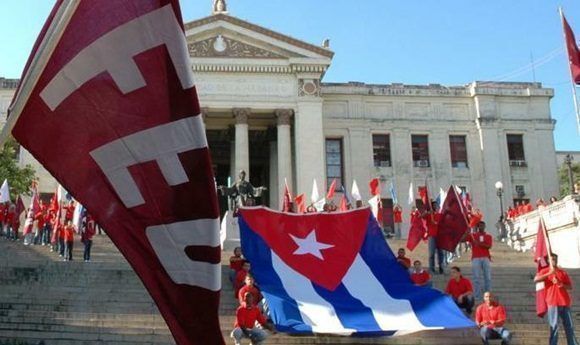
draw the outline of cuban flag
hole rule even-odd
[[[269,305],[271,318],[279,331],[290,333],[317,333],[347,335],[378,336],[406,334],[424,330],[475,327],[474,323],[461,312],[450,298],[437,290],[413,285],[406,270],[398,264],[369,208],[337,213],[292,214],[277,212],[261,207],[241,209],[239,223],[243,252],[252,265],[252,272]]]

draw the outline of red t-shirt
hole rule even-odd
[[[491,324],[487,325],[488,328],[501,327],[504,325],[506,318],[506,314],[505,309],[502,305],[498,304],[493,304],[489,306],[483,303],[477,307],[476,312],[476,316],[475,320],[478,325],[482,322],[491,322]]]
[[[64,232],[64,241],[67,242],[72,242],[74,239],[74,231],[72,226],[65,226],[64,229],[63,234]]]
[[[234,282],[234,297],[237,298],[238,296],[239,291],[244,285],[245,278],[248,272],[242,269],[236,273],[236,276]]]
[[[397,258],[398,262],[406,268],[408,269],[411,265],[411,260],[409,258],[403,257],[398,256]]]
[[[248,292],[252,293],[253,299],[253,306],[256,306],[263,298],[263,297],[260,291],[254,286],[251,286],[245,285],[239,290],[238,294],[238,298],[240,305],[244,305],[244,295]]]
[[[555,272],[546,278],[544,282],[545,286],[546,295],[545,299],[548,306],[571,306],[571,300],[567,290],[563,286],[559,286],[553,283],[553,279],[555,278],[563,285],[571,285],[571,280],[567,273],[563,270],[557,267]],[[537,274],[542,275],[548,273],[550,267],[547,267],[543,269]]]
[[[431,278],[431,275],[425,270],[423,270],[419,273],[413,272],[409,275],[411,279],[415,285],[423,285],[428,282]]]
[[[479,243],[483,243],[491,247],[493,243],[493,239],[491,235],[486,233],[482,233],[476,232],[468,235],[467,240],[472,246],[472,259],[477,258],[491,258],[490,254],[489,249],[479,245]]]
[[[427,213],[425,216],[426,223],[428,235],[430,237],[436,237],[438,232],[438,222],[439,222],[441,218],[441,214],[439,213]]]
[[[533,211],[533,207],[532,205],[528,203],[529,204],[524,205],[523,207],[524,213],[528,213]]]
[[[457,299],[459,296],[468,292],[472,292],[473,290],[472,284],[470,280],[462,276],[461,276],[458,282],[453,278],[449,280],[445,292]]]
[[[393,215],[394,223],[402,223],[402,211],[400,209],[396,209],[394,210],[393,211]]]
[[[246,261],[241,257],[233,256],[231,256],[230,259],[230,268],[237,272],[241,270],[244,262]]]
[[[234,325],[235,329],[236,327],[253,329],[257,320],[261,325],[265,325],[266,321],[264,317],[258,308],[254,307],[246,307],[244,302],[244,304],[238,308],[236,312],[236,320]]]

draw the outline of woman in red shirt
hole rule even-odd
[[[427,271],[422,268],[422,264],[420,260],[415,260],[413,264],[413,268],[411,272],[410,277],[413,283],[417,286],[421,286],[432,287],[433,284],[431,280],[431,275]]]
[[[472,311],[474,304],[473,292],[473,288],[470,280],[462,276],[461,273],[460,268],[456,266],[451,268],[451,278],[448,283],[445,292],[451,296],[459,308],[465,309],[466,313],[470,315]]]
[[[64,244],[65,251],[64,256],[64,261],[71,261],[73,260],[72,255],[74,240],[74,228],[72,224],[72,220],[68,220],[63,230]]]
[[[401,239],[401,233],[402,213],[402,209],[400,205],[396,204],[393,209],[393,217],[395,232],[395,238],[397,239]]]

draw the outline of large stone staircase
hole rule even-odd
[[[36,344],[43,340],[46,345],[101,344],[174,344],[169,331],[155,305],[130,267],[106,236],[95,236],[92,263],[82,262],[82,249],[77,239],[73,262],[62,262],[59,257],[43,246],[25,246],[21,243],[0,239],[0,344]],[[502,243],[497,243],[493,250],[493,283],[496,294],[507,307],[508,319],[507,326],[514,332],[514,344],[547,344],[548,329],[545,322],[535,316],[534,285],[531,278],[535,270],[530,254],[517,253]],[[475,329],[423,332],[396,338],[358,338],[319,336],[292,336],[277,334],[267,339],[267,344],[481,344]],[[233,343],[228,337],[234,320],[233,315],[237,304],[224,270],[222,302],[220,309],[220,318],[224,336],[228,345]],[[466,276],[470,276],[469,252],[452,264],[460,266]],[[426,245],[422,244],[411,255],[412,259],[419,258],[426,264]],[[442,289],[450,276],[435,276],[435,286]],[[574,292],[574,318],[579,316],[580,294]],[[580,288],[580,270],[570,271],[576,288]],[[403,246],[403,241],[388,241],[394,251]],[[230,253],[223,253],[222,262],[226,263]],[[580,323],[576,320],[577,332]]]

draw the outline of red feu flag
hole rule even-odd
[[[18,218],[19,218],[21,214],[25,211],[25,206],[23,201],[20,195],[19,195],[16,202],[15,209],[15,217]]]
[[[469,225],[459,197],[453,185],[451,186],[448,191],[446,199],[441,210],[441,216],[438,225],[438,230],[436,238],[437,247],[451,252],[455,250],[456,246],[460,242],[464,235],[469,229]]]
[[[580,84],[580,51],[577,45],[574,34],[564,15],[562,13],[562,20],[564,33],[568,55],[572,78],[575,84]]]
[[[348,211],[348,204],[347,199],[344,194],[341,198],[339,207],[339,211]]]
[[[37,190],[35,186],[33,186],[33,195],[32,195],[28,211],[27,213],[23,230],[23,235],[26,235],[32,232],[35,218],[36,214],[40,211],[40,207],[39,198]]]
[[[370,192],[371,196],[381,195],[380,184],[380,180],[377,178],[373,178],[369,183]]]
[[[221,288],[219,222],[217,199],[204,125],[201,117],[178,0],[119,0],[115,1],[58,1],[38,39],[13,102],[7,127],[18,141],[90,212],[133,267],[156,303],[178,345],[224,344],[218,319],[219,293]]]

